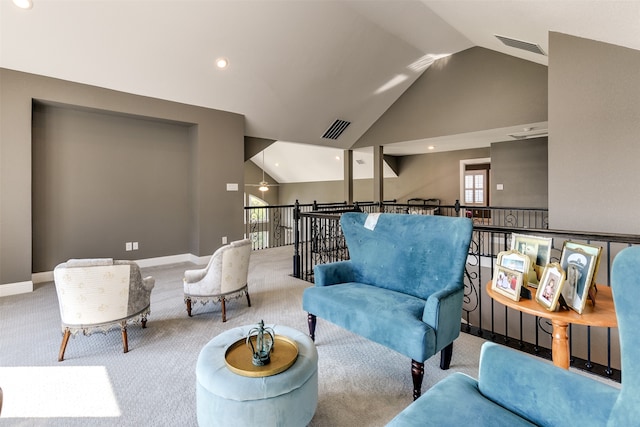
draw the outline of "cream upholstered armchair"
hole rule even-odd
[[[106,333],[114,327],[121,327],[124,353],[128,352],[127,324],[140,322],[143,328],[146,327],[147,316],[150,312],[150,295],[156,281],[151,277],[142,278],[139,267],[135,262],[114,260],[107,258],[99,259],[72,259],[55,267],[54,278],[58,298],[62,324],[63,337],[58,360],[63,360],[69,337],[80,332],[87,336],[96,331]]]
[[[230,297],[236,298],[246,295],[248,306],[252,307],[250,299],[247,282],[249,264],[252,247],[250,239],[235,241],[216,250],[205,268],[185,271],[183,283],[184,287],[184,299],[189,317],[192,316],[192,302],[199,302],[204,305],[209,302],[221,302],[222,310],[222,320],[226,323],[226,300]]]

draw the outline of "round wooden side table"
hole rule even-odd
[[[567,332],[568,324],[576,324],[600,327],[617,327],[617,320],[610,286],[598,285],[595,307],[590,300],[588,301],[582,314],[569,310],[549,311],[535,300],[536,288],[526,287],[531,291],[532,299],[522,299],[515,301],[492,290],[492,281],[489,281],[486,287],[487,293],[493,300],[513,309],[550,320],[553,328],[552,337],[552,360],[555,365],[565,369],[569,369],[570,361],[569,341]]]

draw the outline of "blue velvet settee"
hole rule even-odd
[[[397,214],[344,213],[340,221],[349,252],[350,260],[314,266],[315,286],[305,289],[303,296],[303,309],[308,312],[310,338],[315,339],[316,318],[319,317],[394,350],[412,359],[413,398],[420,396],[424,370],[424,361],[441,351],[441,369],[448,369],[451,359],[453,342],[459,335],[464,288],[463,277],[472,231],[472,222],[466,218]]]
[[[640,426],[640,334],[637,329],[640,324],[640,311],[637,306],[640,299],[640,246],[625,248],[614,259],[610,278],[618,323],[621,357],[622,383],[618,388],[571,371],[555,367],[551,363],[493,343],[484,343],[481,351],[478,380],[461,373],[454,373],[430,388],[420,399],[416,400],[391,421],[386,427],[429,426],[533,426],[626,427]]]

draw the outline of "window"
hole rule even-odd
[[[465,172],[464,185],[464,204],[470,206],[470,205],[483,206],[487,206],[487,186],[486,184],[487,170],[471,170]]]

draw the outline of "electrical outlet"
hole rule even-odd
[[[222,244],[227,244],[228,241],[227,236],[223,236],[222,239]]]
[[[139,242],[133,242],[132,247],[133,250],[138,250],[139,248]]]
[[[125,247],[126,251],[131,251],[132,249],[132,242],[126,242]]]

